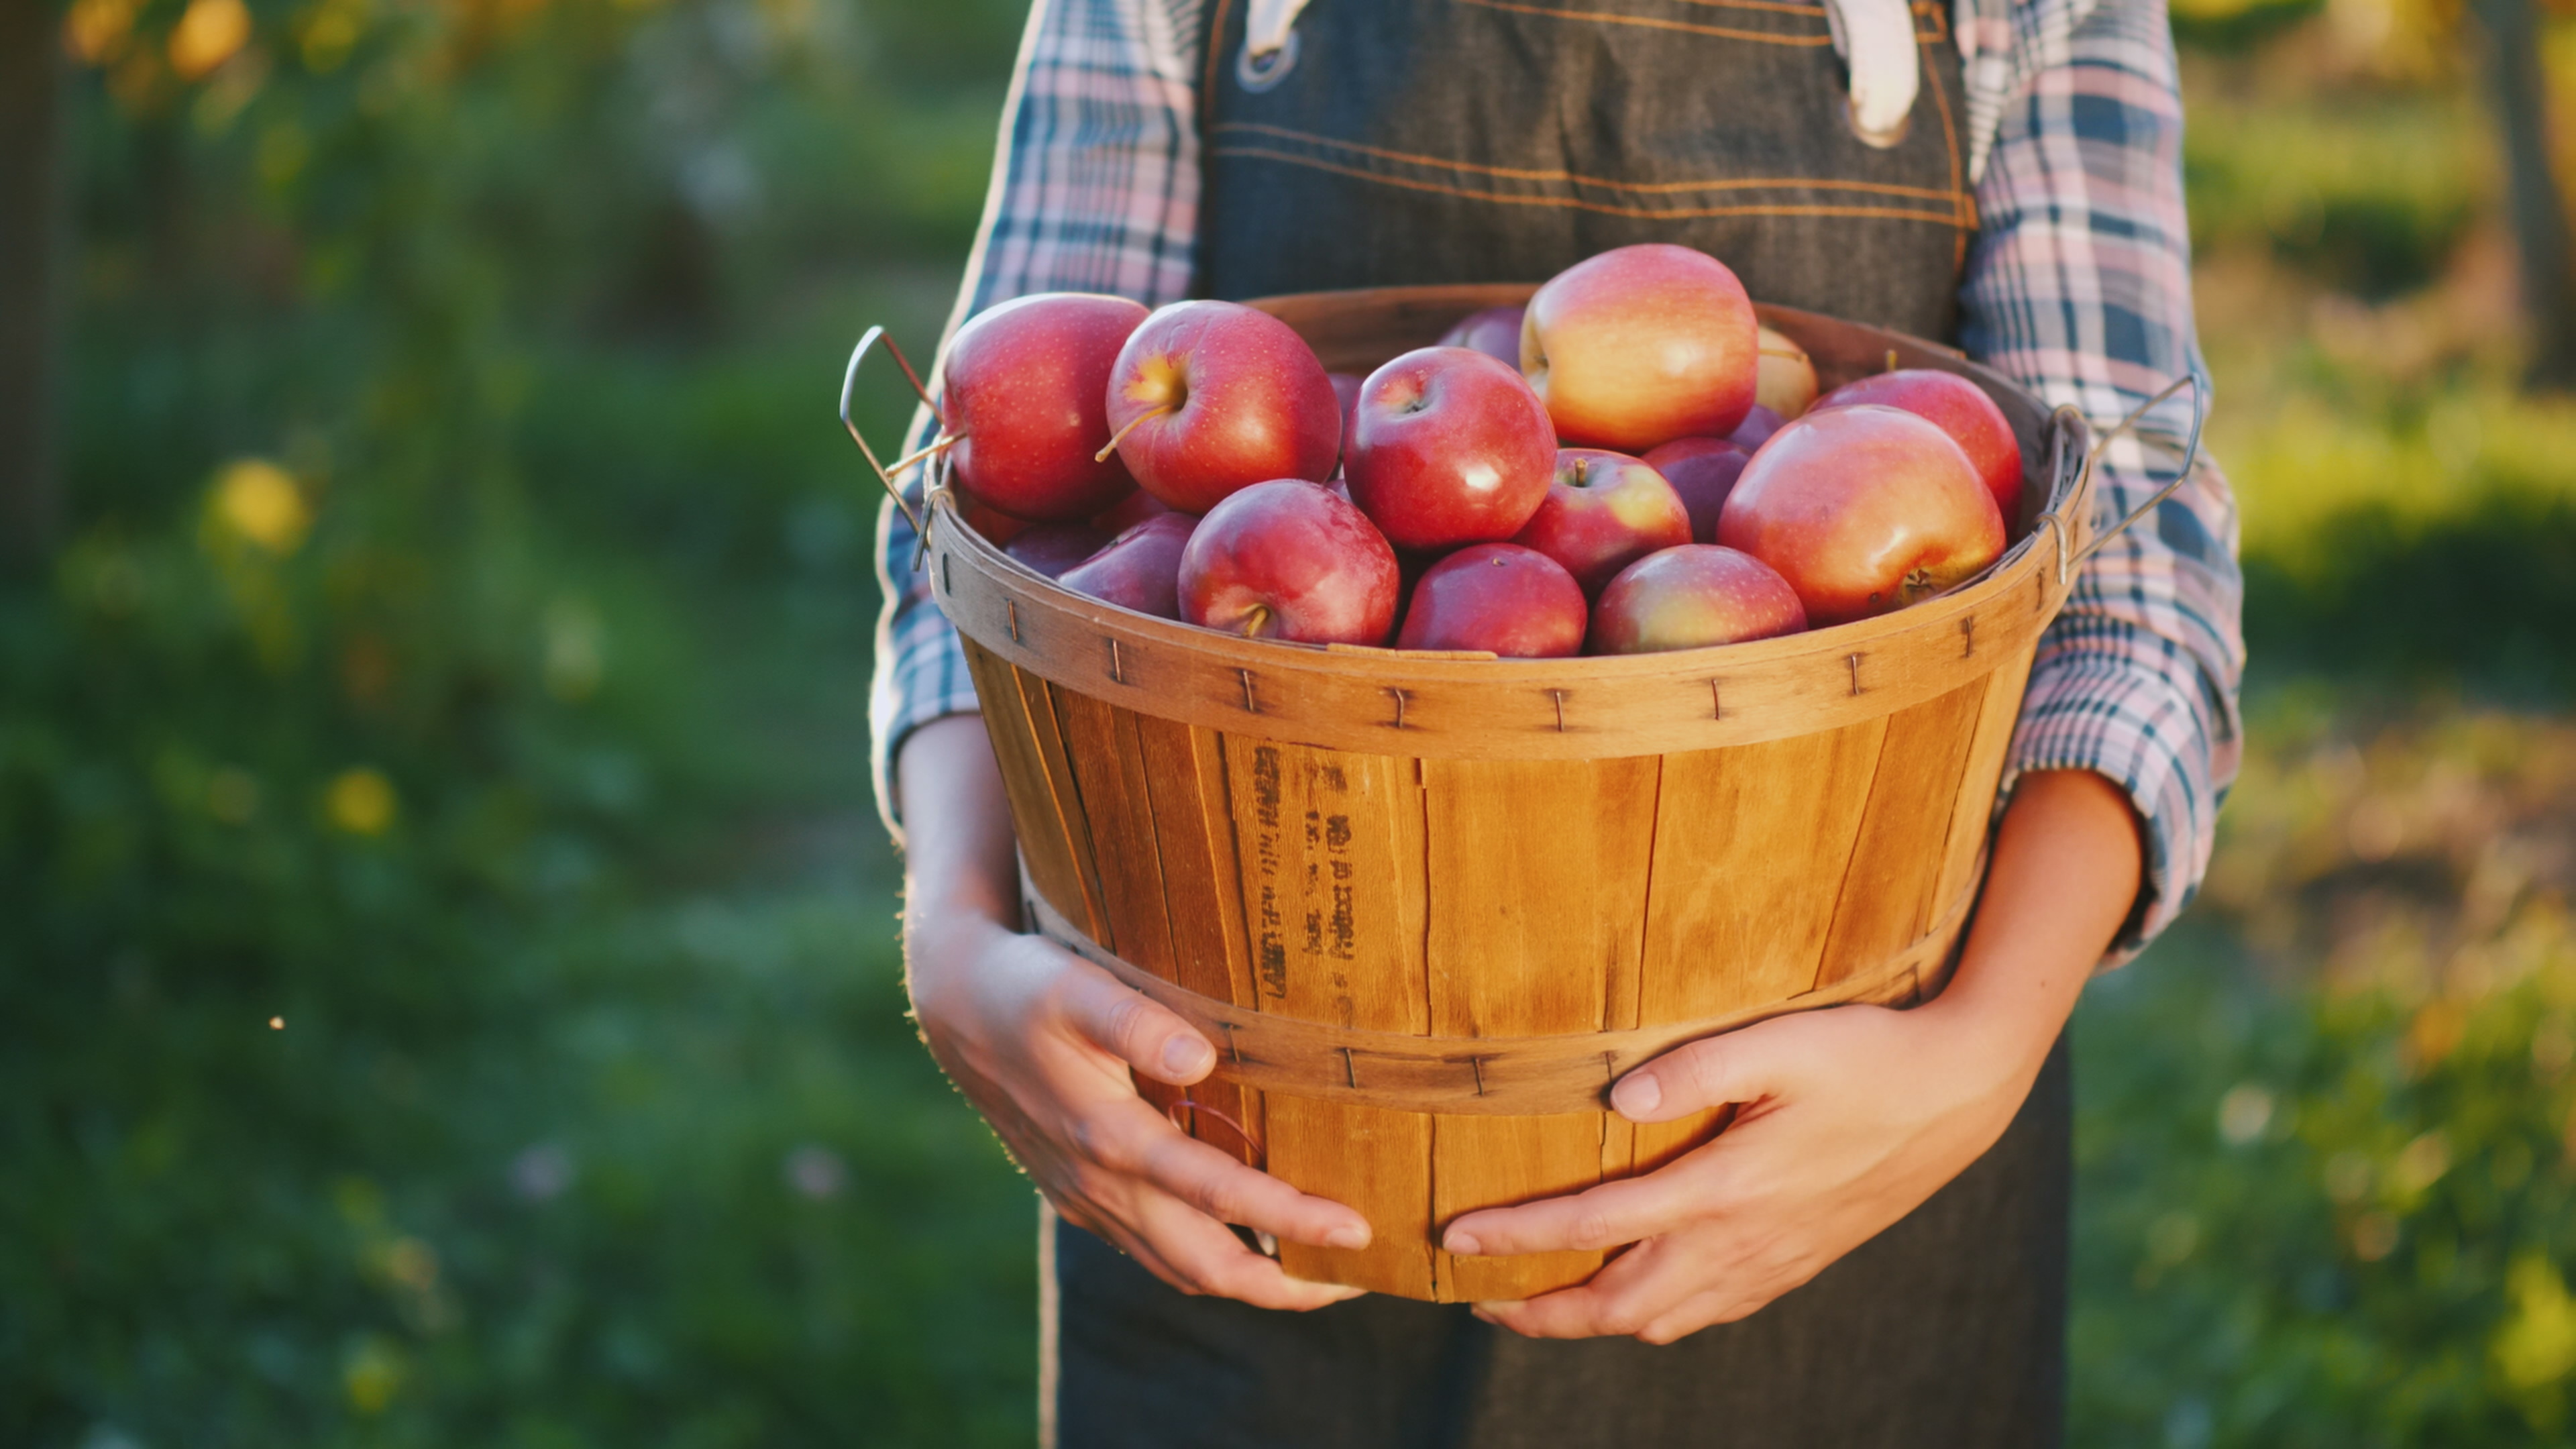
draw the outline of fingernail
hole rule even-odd
[[[1205,1062],[1209,1050],[1205,1043],[1189,1035],[1177,1034],[1168,1039],[1162,1054],[1163,1063],[1166,1071],[1176,1076],[1186,1076],[1200,1069]]]
[[[1343,1250],[1354,1250],[1365,1248],[1371,1240],[1371,1232],[1365,1224],[1347,1226],[1333,1231],[1325,1238],[1325,1247]]]
[[[1453,1229],[1445,1235],[1443,1243],[1444,1249],[1454,1255],[1473,1256],[1481,1255],[1481,1244],[1474,1235]]]
[[[1635,1119],[1654,1112],[1661,1103],[1660,1085],[1652,1074],[1637,1073],[1624,1078],[1613,1090],[1613,1104],[1622,1115]]]

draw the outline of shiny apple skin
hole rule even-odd
[[[1557,449],[1549,415],[1517,371],[1490,356],[1462,347],[1430,347],[1402,354],[1369,375],[1358,402],[1356,431],[1344,467],[1352,498],[1398,549],[1439,549],[1511,538],[1540,506],[1553,479]]]
[[[1260,311],[1231,302],[1201,300],[1170,304],[1153,312],[1126,341],[1108,384],[1106,414],[1111,433],[1127,428],[1116,449],[1139,485],[1177,511],[1204,514],[1235,492],[1263,481],[1290,478],[1321,482],[1330,476],[1339,452],[1342,414],[1327,373],[1305,342],[1288,325]]]
[[[2019,442],[2004,414],[1985,391],[1967,378],[1937,369],[1902,369],[1859,379],[1834,390],[1816,402],[1817,409],[1861,403],[1892,406],[1920,416],[1941,429],[1962,449],[2008,522],[2019,514],[2022,490],[2022,457]]]
[[[1060,578],[1065,572],[1094,555],[1111,537],[1087,522],[1035,525],[1021,532],[1004,546],[1004,552],[1033,570],[1050,578]]]
[[[2000,512],[1963,452],[1939,428],[1907,411],[1862,403],[1816,410],[1786,426],[1754,454],[1721,513],[1717,542],[1753,555],[1778,571],[1797,593],[1813,626],[1822,627],[1891,612],[1968,578],[2000,556],[2007,540]]]
[[[1164,618],[1179,619],[1178,580],[1181,559],[1199,521],[1187,514],[1165,512],[1134,525],[1058,579],[1066,588],[1122,607]]]
[[[1510,658],[1566,658],[1582,652],[1588,615],[1583,589],[1561,565],[1534,550],[1508,543],[1484,543],[1462,548],[1429,567],[1414,585],[1395,647],[1416,650],[1482,650]]]
[[[959,513],[964,522],[979,535],[999,547],[1005,547],[1034,525],[988,506],[961,487],[956,492]]]
[[[1360,510],[1320,484],[1298,480],[1275,480],[1243,488],[1220,503],[1201,521],[1183,553],[1178,576],[1179,615],[1185,622],[1240,635],[1313,643],[1383,644],[1393,627],[1399,586],[1398,562],[1390,545]]]
[[[1628,566],[1605,587],[1592,614],[1589,645],[1595,655],[1647,653],[1721,645],[1803,632],[1808,617],[1796,593],[1779,573],[1750,555],[1717,545],[1693,544],[1661,550]]]
[[[1758,329],[1751,301],[1734,273],[1715,258],[1686,247],[1654,243],[1617,248],[1577,263],[1543,285],[1529,302],[1522,330],[1520,368],[1548,408],[1562,442],[1635,454],[1682,436],[1724,436],[1738,425],[1757,398]]]
[[[1514,305],[1482,309],[1463,318],[1438,340],[1439,346],[1468,348],[1483,353],[1518,369],[1520,364],[1520,342],[1525,306]]]
[[[1692,542],[1689,513],[1670,485],[1640,459],[1602,450],[1565,448],[1558,453],[1555,476],[1544,501],[1512,542],[1537,550],[1567,569],[1591,598],[1623,567],[1650,552]]]
[[[1105,390],[1122,348],[1149,314],[1141,304],[1121,297],[1074,293],[1043,293],[1014,299],[980,313],[960,328],[943,359],[940,407],[944,431],[963,438],[948,453],[954,479],[992,509],[1026,520],[1051,523],[1089,517],[1114,504],[1135,485],[1121,458],[1095,459],[1110,435],[1104,407]]]
[[[1642,460],[1664,478],[1684,504],[1690,520],[1693,543],[1713,543],[1717,520],[1724,502],[1749,459],[1751,450],[1730,439],[1689,438],[1673,440],[1650,451]]]
[[[1756,403],[1771,410],[1782,422],[1802,416],[1815,402],[1820,385],[1810,355],[1788,336],[1766,326],[1759,329],[1758,340],[1760,351],[1756,389]]]

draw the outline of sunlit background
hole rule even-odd
[[[0,484],[18,564],[0,605],[0,1443],[54,1449],[259,1445],[725,1446],[1026,1444],[1034,1421],[1030,1193],[910,1040],[893,949],[893,868],[864,780],[872,497],[830,410],[844,349],[872,321],[927,349],[972,231],[1020,9],[991,0],[81,0],[0,36],[0,256],[13,260],[0,367],[51,359],[0,424]],[[2244,498],[2252,738],[2208,892],[2181,929],[2084,1006],[2073,1443],[2124,1446],[2522,1445],[2566,1442],[2576,1350],[2576,926],[2576,407],[2547,386],[2576,372],[2563,194],[2576,179],[2576,24],[2515,0],[2193,0],[2183,30],[2202,327],[2220,390],[2213,440]],[[890,438],[900,404],[888,389],[866,420]]]

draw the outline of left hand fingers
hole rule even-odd
[[[1735,1234],[1713,1225],[1651,1241],[1612,1261],[1588,1284],[1525,1301],[1483,1303],[1476,1308],[1477,1316],[1530,1338],[1629,1336],[1654,1345],[1672,1342],[1713,1324],[1746,1318],[1810,1279],[1825,1264],[1793,1239],[1776,1239],[1765,1245],[1746,1244]]]
[[[1692,1296],[1705,1274],[1686,1270],[1698,1246],[1663,1237],[1644,1244],[1614,1260],[1586,1284],[1519,1302],[1490,1302],[1477,1305],[1476,1316],[1530,1338],[1576,1338],[1641,1335]]]
[[[1848,1006],[1827,1011],[1779,1018],[1682,1045],[1629,1072],[1612,1088],[1611,1104],[1622,1116],[1639,1123],[1668,1121],[1728,1103],[1753,1103],[1792,1092],[1817,1060],[1830,1059],[1835,1037],[1867,1023],[1877,1008]]]
[[[1729,1205],[1722,1169],[1711,1144],[1646,1177],[1611,1182],[1571,1195],[1511,1207],[1476,1211],[1455,1220],[1444,1233],[1442,1246],[1450,1253],[1487,1256],[1552,1251],[1596,1251],[1638,1241],[1677,1228],[1689,1220],[1723,1213]]]

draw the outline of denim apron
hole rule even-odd
[[[1943,4],[1914,5],[1920,90],[1894,145],[1865,145],[1846,118],[1844,77],[1821,5],[1795,0],[1311,0],[1286,50],[1256,59],[1245,48],[1245,0],[1209,0],[1200,118],[1204,167],[1198,292],[1233,299],[1295,291],[1444,282],[1537,281],[1601,249],[1647,241],[1689,244],[1727,261],[1757,297],[1950,341],[1960,272],[1976,224],[1962,150],[1959,63]],[[2045,1446],[2060,1443],[2071,1169],[2070,1073],[2062,1041],[1998,1146],[1909,1216],[1753,1317],[1656,1348],[1625,1339],[1532,1342],[1474,1320],[1466,1308],[1371,1296],[1301,1316],[1176,1293],[1091,1235],[1059,1224],[1052,1258],[1049,1416],[1064,1449],[1186,1446],[1537,1449],[1745,1446],[1750,1449]]]

